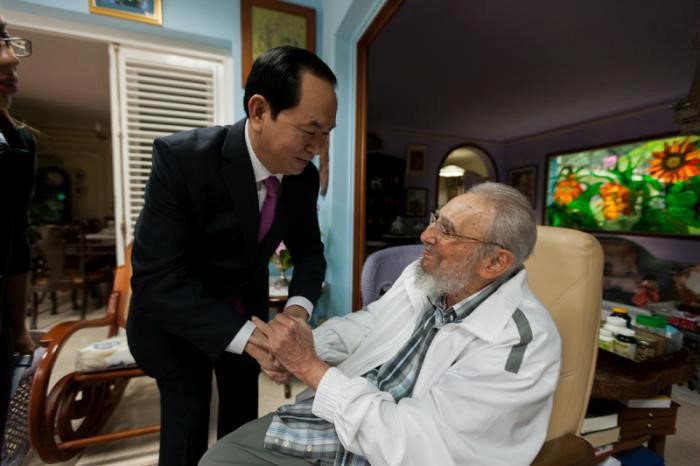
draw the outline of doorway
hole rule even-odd
[[[454,148],[447,153],[439,167],[436,183],[437,187],[436,191],[437,197],[436,206],[438,210],[452,198],[465,192],[474,185],[491,180],[497,180],[496,167],[488,153],[483,149],[473,145],[461,145]]]
[[[114,221],[114,196],[112,146],[109,130],[111,122],[110,115],[109,64],[108,43],[68,37],[32,29],[10,27],[12,34],[29,39],[33,45],[33,56],[21,59],[19,67],[19,93],[13,100],[11,113],[14,118],[34,129],[34,136],[37,142],[37,174],[35,180],[35,195],[30,207],[32,254],[32,298],[29,307],[30,327],[47,328],[58,322],[102,311],[111,290],[112,271],[116,265]],[[87,286],[88,275],[102,278]]]

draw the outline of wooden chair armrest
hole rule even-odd
[[[82,329],[100,327],[109,327],[108,335],[113,336],[117,330],[117,312],[120,296],[119,291],[111,293],[107,311],[104,317],[98,319],[63,322],[52,327],[40,340],[41,345],[48,348],[38,363],[30,391],[28,413],[29,421],[28,426],[31,440],[33,445],[47,435],[49,422],[55,422],[50,419],[50,414],[47,407],[49,403],[49,385],[52,371],[61,349],[70,336]]]
[[[60,347],[69,336],[82,329],[107,326],[114,327],[114,329],[110,328],[109,334],[116,333],[116,328],[117,308],[120,296],[120,292],[113,292],[110,296],[107,311],[104,317],[96,319],[62,322],[57,324],[44,334],[40,340],[41,345],[50,349],[52,343],[56,347]]]
[[[532,464],[534,466],[592,466],[597,464],[593,447],[587,441],[582,438],[572,434],[565,435],[545,442]]]

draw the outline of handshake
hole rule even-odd
[[[251,318],[256,328],[246,344],[245,351],[259,363],[263,371],[274,381],[281,384],[287,382],[294,375],[314,391],[329,366],[318,358],[315,351],[312,332],[311,328],[307,322],[307,313],[301,306],[290,306],[268,323],[255,317]]]

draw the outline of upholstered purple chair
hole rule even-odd
[[[363,308],[377,299],[388,290],[401,273],[405,267],[415,260],[419,258],[423,250],[423,244],[415,244],[390,247],[373,253],[368,256],[363,266],[361,274],[361,284],[362,304]]]

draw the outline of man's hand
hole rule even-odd
[[[287,383],[291,377],[290,372],[286,370],[283,366],[276,361],[267,350],[260,346],[256,345],[253,341],[265,341],[266,337],[257,329],[256,329],[246,345],[244,350],[259,363],[264,373],[272,380],[279,384]]]
[[[304,321],[308,321],[309,315],[307,311],[302,306],[296,305],[292,305],[286,307],[283,312],[285,314],[303,319]]]
[[[251,318],[257,328],[256,332],[252,335],[249,341],[253,344],[267,350],[290,372],[311,388],[315,390],[326,371],[329,367],[316,356],[311,329],[305,319],[289,316],[286,312],[279,315],[268,324],[255,317]],[[256,335],[258,329],[264,336]]]

